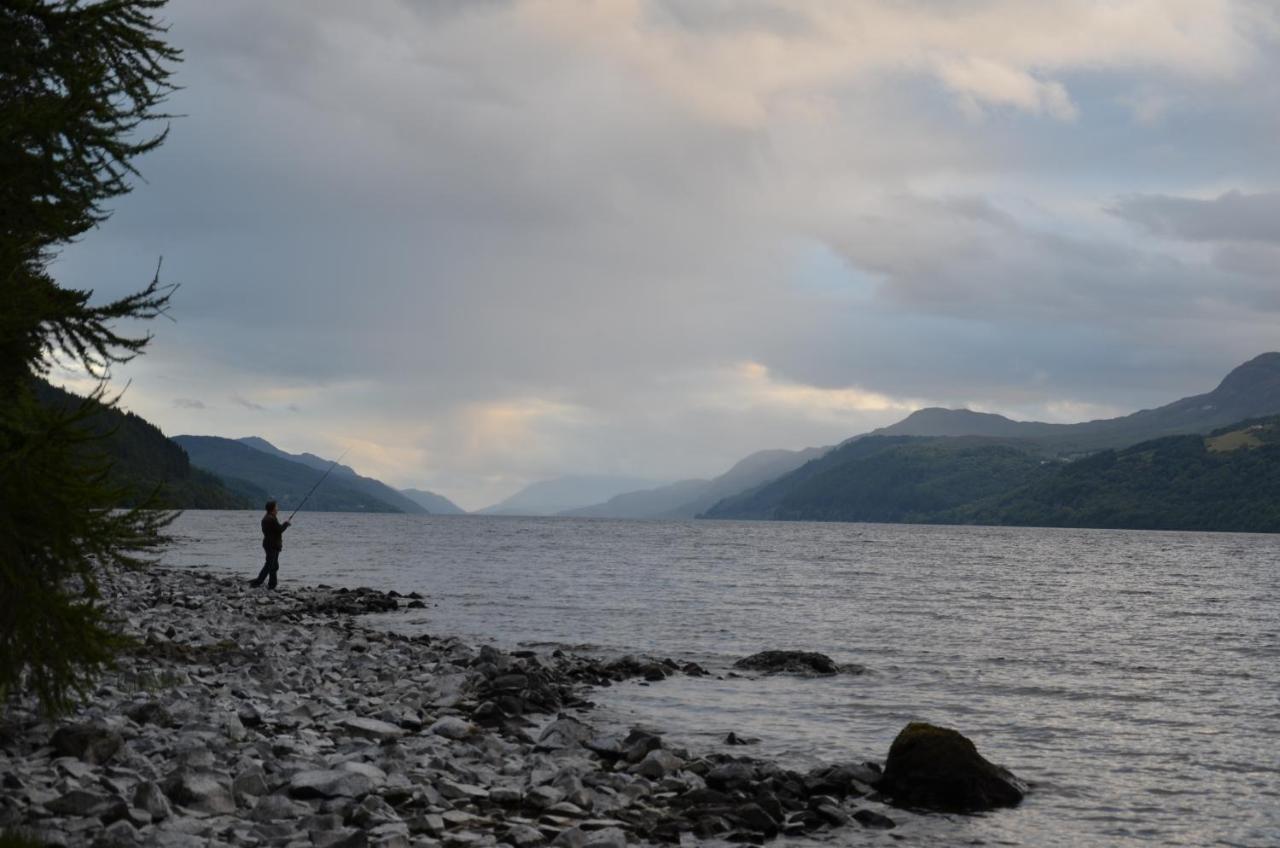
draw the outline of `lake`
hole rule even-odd
[[[698,662],[717,675],[597,689],[595,723],[649,726],[696,751],[722,750],[726,732],[761,738],[757,746],[731,749],[798,767],[833,761],[882,759],[903,724],[918,718],[958,729],[974,740],[982,754],[1034,784],[1021,807],[980,816],[898,816],[900,828],[882,834],[850,828],[828,844],[1000,845],[1280,845],[1280,537],[1265,535],[812,523],[690,522],[302,513],[287,534],[281,562],[282,587],[297,583],[419,591],[429,597],[429,609],[368,618],[366,623],[406,632],[431,632],[501,646],[565,646],[586,652],[650,654]],[[178,518],[164,564],[253,576],[261,564],[259,512],[190,511]],[[862,676],[729,678],[733,660],[770,647],[815,650],[868,669]]]

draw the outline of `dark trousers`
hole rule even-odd
[[[280,551],[267,549],[265,551],[266,556],[264,565],[257,578],[253,581],[254,585],[261,585],[264,581],[267,581],[268,588],[274,589],[277,585],[277,573],[279,566],[279,559]]]

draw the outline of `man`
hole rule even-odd
[[[256,588],[261,586],[266,579],[269,590],[277,587],[278,560],[283,547],[283,533],[292,523],[286,520],[282,525],[277,516],[277,502],[271,499],[265,505],[266,513],[261,522],[263,537],[262,543],[266,556],[264,565],[257,578],[250,581],[250,585]]]

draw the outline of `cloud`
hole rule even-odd
[[[1253,242],[1280,244],[1280,191],[1248,193],[1233,189],[1212,199],[1203,199],[1162,195],[1133,194],[1122,197],[1111,208],[1112,213],[1136,224],[1155,235],[1197,242],[1218,241]]]
[[[1078,116],[1078,110],[1064,86],[1060,82],[1038,80],[1028,72],[980,57],[969,57],[963,60],[944,62],[939,69],[939,76],[948,87],[962,95],[971,112],[978,113],[982,102],[1016,107],[1035,114],[1046,114],[1059,120],[1072,121]]]
[[[173,407],[181,409],[202,410],[207,408],[204,402],[197,399],[185,398],[180,397],[173,400]]]
[[[288,449],[335,456],[351,444],[356,468],[484,506],[530,480],[579,471],[669,478],[714,475],[757,448],[827,444],[893,420],[917,399],[1049,418],[1092,408],[1136,409],[1202,390],[1231,366],[1277,344],[1268,277],[1274,162],[1276,34],[1268,4],[1219,0],[875,2],[752,0],[627,0],[341,4],[184,1],[166,8],[184,58],[171,108],[181,114],[164,146],[138,163],[148,182],[117,203],[114,217],[58,258],[58,279],[112,297],[145,285],[158,255],[181,290],[151,349],[118,376],[135,380],[126,400],[169,431],[264,436]],[[1229,173],[1252,194],[1191,201]],[[202,410],[179,399],[234,397]]]

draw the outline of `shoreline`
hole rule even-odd
[[[423,602],[415,595],[302,586],[271,593],[248,588],[244,581],[188,569],[153,568],[135,573],[118,573],[103,581],[104,598],[136,643],[99,682],[88,703],[67,718],[44,722],[26,700],[11,699],[0,724],[0,828],[20,830],[51,845],[144,845],[417,846],[554,845],[576,848],[713,839],[758,844],[778,836],[832,838],[834,829],[892,828],[889,811],[871,787],[881,776],[878,763],[851,762],[795,773],[761,760],[673,748],[648,729],[608,736],[590,725],[590,690],[634,677],[657,683],[672,674],[706,675],[697,665],[633,657],[603,660],[564,653],[473,647],[454,637],[406,636],[366,626],[358,616]]]

